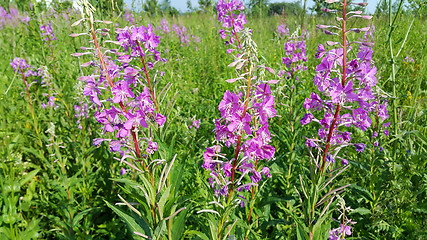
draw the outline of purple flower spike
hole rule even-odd
[[[244,10],[244,6],[242,1],[238,0],[227,1],[225,0],[219,0],[217,4],[218,19],[222,24],[223,28],[230,28],[230,31],[220,30],[220,35],[222,39],[227,39],[226,43],[227,42],[231,43],[231,44],[235,43],[236,39],[235,38],[235,34],[239,33],[244,29],[243,25],[247,23],[246,16],[240,11]],[[239,10],[238,14],[234,13]],[[241,48],[241,45],[236,47]]]
[[[304,34],[301,36],[288,38],[290,39],[285,43],[284,48],[286,57],[282,57],[282,63],[285,65],[286,69],[279,72],[279,77],[284,77],[288,80],[292,75],[297,81],[299,77],[295,75],[297,71],[304,71],[308,68],[303,64],[307,61],[306,50],[306,46],[304,38]]]
[[[277,29],[277,33],[281,36],[283,37],[288,36],[289,36],[290,32],[288,27],[284,24],[280,25],[278,25]]]
[[[47,43],[51,44],[51,41],[58,40],[53,32],[52,28],[50,23],[46,25],[41,25],[40,27],[41,35],[45,38],[41,39],[43,40],[45,44]]]
[[[108,139],[110,151],[120,153],[123,162],[128,157],[134,159],[144,160],[150,158],[144,154],[144,150],[149,155],[154,154],[158,148],[157,143],[152,140],[151,128],[157,128],[164,125],[166,118],[160,112],[152,82],[149,78],[154,75],[158,79],[165,75],[161,71],[151,72],[159,62],[166,62],[156,50],[159,44],[159,38],[150,24],[146,26],[133,26],[116,29],[116,41],[103,41],[91,47],[81,47],[85,51],[89,51],[95,57],[81,66],[88,67],[96,67],[92,75],[79,77],[80,81],[85,83],[83,95],[89,97],[91,104],[81,102],[75,106],[76,116],[79,124],[82,118],[87,116],[90,109],[95,109],[94,117],[100,124],[103,133],[112,133],[113,139]],[[96,32],[91,25],[91,32],[92,42],[97,42],[98,34],[104,35],[110,29],[101,29]],[[133,15],[126,11],[124,16],[129,23],[134,21]],[[141,161],[141,165],[134,165],[147,171],[148,162]],[[121,46],[111,49],[107,49],[109,42]],[[44,26],[43,31],[51,32],[50,26]],[[74,56],[84,57],[85,53],[78,53]],[[74,37],[82,36],[86,34],[74,34]],[[54,97],[48,103],[52,106]],[[97,145],[102,141],[96,140]]]

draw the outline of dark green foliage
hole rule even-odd
[[[277,14],[294,15],[298,15],[300,14],[302,10],[301,6],[299,2],[296,1],[291,3],[287,2],[278,2],[270,3],[269,5],[270,11],[269,9],[269,14]]]
[[[251,0],[248,5],[248,6],[250,13],[254,15],[259,17],[266,16],[268,13],[269,9],[268,4],[268,0]]]

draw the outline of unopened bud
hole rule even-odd
[[[274,74],[275,74],[274,70],[272,68],[268,67],[265,68],[269,73]]]
[[[84,19],[84,18],[81,19],[73,23],[71,26],[72,27],[79,25]]]
[[[321,11],[328,12],[328,13],[332,11],[331,10],[326,8],[321,8]]]

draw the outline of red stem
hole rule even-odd
[[[31,110],[34,116],[33,110],[33,106],[32,101],[31,99],[29,90],[27,82],[24,74],[21,68],[20,67],[20,62],[19,64],[19,71],[21,72],[23,80],[24,81],[27,93],[27,94],[29,101],[31,109]]]
[[[149,87],[150,92],[151,94],[156,107],[157,112],[159,112],[159,109],[157,101],[155,97],[154,92],[152,88],[151,82],[149,78],[148,73],[141,49],[139,42],[137,40],[137,45],[140,52],[141,58],[141,62],[142,60],[144,70]]]
[[[342,75],[342,79],[341,83],[344,88],[346,81],[346,75],[347,55],[347,51],[346,30],[346,14],[347,0],[344,0],[343,7],[342,18],[343,18],[342,22],[343,22],[342,26],[343,44],[343,50]],[[321,174],[325,165],[328,151],[329,151],[332,134],[339,115],[341,105],[339,104],[338,103],[335,112],[333,121],[330,127],[324,152],[323,153],[323,160],[322,165],[320,169]]]
[[[237,159],[240,152],[241,139],[242,137],[243,136],[239,135],[236,147],[232,169],[231,176],[231,186],[229,190],[229,198],[231,198],[231,196],[234,190],[234,185],[235,173],[237,166]],[[243,113],[242,118],[244,118],[246,114],[248,105],[250,92],[251,86],[251,78],[248,74],[246,98]],[[239,45],[238,47],[241,47],[239,37],[238,37],[236,32],[234,31],[234,36],[236,39]],[[232,13],[230,10],[230,14],[232,22],[232,28],[234,29],[234,19],[232,15]],[[249,72],[248,71],[246,65],[245,68],[245,73]]]
[[[251,201],[252,201],[254,197],[255,187],[256,186],[252,186],[251,197]],[[250,207],[249,215],[248,218],[247,223],[249,224],[251,217],[252,209],[254,208]],[[257,170],[257,165],[258,159],[256,159],[255,164],[255,170]]]

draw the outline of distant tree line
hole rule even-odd
[[[272,3],[267,0],[248,0],[247,3],[247,14],[261,17],[275,14],[296,15],[300,15],[308,10],[319,15],[328,15],[321,9],[325,8],[334,9],[339,7],[338,3],[332,4],[328,4],[323,0],[296,0],[293,2],[276,2]],[[176,8],[171,5],[171,0],[132,0],[131,5],[125,7],[137,11],[142,11],[150,15],[177,15],[181,14]],[[419,14],[425,17],[427,16],[427,0],[380,0],[376,8],[377,15],[387,14],[389,10],[389,1],[392,1],[392,11],[396,11],[400,1],[405,1],[403,12],[412,13],[420,9]],[[92,5],[96,7],[100,14],[112,14],[120,12],[124,10],[124,0],[88,0]],[[35,4],[39,10],[43,10],[47,8],[45,0],[35,1],[37,0],[0,0],[1,6],[8,10],[10,4],[17,6],[20,11],[32,11],[30,4]],[[207,13],[211,14],[216,12],[216,6],[217,0],[198,0],[198,7],[194,7],[189,0],[187,0],[187,13]],[[72,7],[72,0],[53,0],[49,6],[57,10],[65,10]],[[313,7],[305,10],[305,3],[308,1],[314,1]],[[357,5],[351,5],[353,11],[362,9]],[[361,2],[356,0],[347,0],[351,2],[354,1]]]

